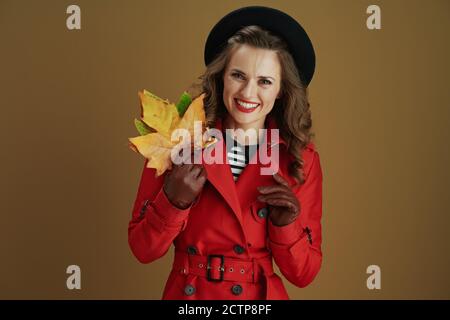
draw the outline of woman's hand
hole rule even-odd
[[[263,194],[257,197],[259,201],[267,203],[269,206],[269,216],[272,223],[276,226],[284,226],[289,224],[296,220],[300,212],[300,203],[290,188],[288,182],[276,173],[273,176],[277,184],[272,186],[263,186],[257,187],[258,191]]]
[[[170,202],[176,207],[180,209],[186,209],[192,204],[201,191],[206,181],[207,175],[203,165],[199,164],[187,164],[183,162],[179,165],[173,164],[172,169],[167,174],[164,181],[163,189]]]

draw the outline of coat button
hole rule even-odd
[[[262,219],[266,218],[268,214],[268,209],[265,207],[261,208],[260,208],[257,213],[258,217]]]
[[[241,285],[233,285],[231,289],[232,293],[235,295],[240,295],[242,293],[243,289]]]
[[[312,238],[311,233],[312,231],[308,228],[310,227],[306,227],[304,230],[307,234],[307,238],[309,243],[312,244]]]
[[[242,254],[244,252],[244,248],[243,247],[239,245],[235,245],[234,248],[235,253],[240,254]]]
[[[188,253],[191,255],[195,255],[197,254],[197,250],[195,246],[189,246],[187,249]]]
[[[140,217],[144,216],[147,209],[148,203],[149,205],[149,200],[147,199],[142,206],[140,213]]]
[[[184,288],[184,293],[188,296],[190,296],[194,294],[195,292],[195,287],[191,285],[186,285],[185,290]]]

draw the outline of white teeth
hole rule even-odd
[[[256,107],[260,104],[256,104],[246,103],[241,101],[237,99],[236,98],[237,103],[241,106],[247,109],[257,108]]]

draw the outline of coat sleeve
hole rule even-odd
[[[299,287],[305,287],[311,283],[320,270],[322,259],[321,244],[322,240],[321,229],[322,205],[322,174],[318,152],[314,151],[311,162],[311,165],[304,184],[297,190],[296,195],[299,200],[301,208],[299,217],[292,223],[286,226],[278,227],[269,222],[268,230],[269,234],[269,246],[272,252],[273,257],[281,272],[290,282]]]
[[[167,252],[176,236],[185,228],[187,221],[190,208],[182,210],[173,206],[167,198],[162,188],[165,174],[155,178],[155,169],[146,167],[148,161],[146,159],[139,186],[136,199],[134,205],[131,219],[128,226],[128,240],[131,250],[137,259],[142,263],[149,263],[161,257]]]

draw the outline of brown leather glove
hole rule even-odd
[[[180,209],[185,209],[189,207],[200,193],[206,181],[207,175],[203,165],[199,164],[185,164],[183,163],[179,165],[173,165],[171,170],[167,173],[164,182],[163,189],[170,202],[176,207]]]
[[[295,195],[290,188],[288,182],[277,173],[273,176],[277,184],[270,186],[263,186],[257,187],[258,191],[263,194],[257,197],[259,201],[267,203],[269,206],[269,216],[273,225],[278,226],[285,226],[295,221],[299,216],[301,209],[300,203]]]

